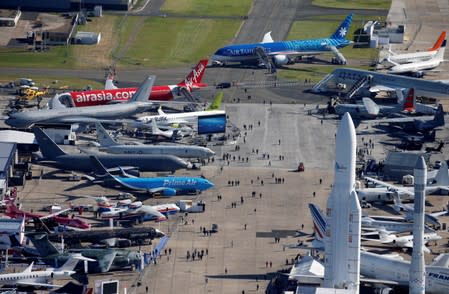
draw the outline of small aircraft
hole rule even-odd
[[[384,230],[378,230],[380,239],[379,240],[367,238],[362,238],[362,240],[367,240],[377,242],[384,244],[388,244],[394,247],[406,248],[411,249],[413,248],[413,235],[399,236],[390,233]],[[424,245],[430,241],[435,241],[440,240],[443,238],[435,232],[425,233],[423,237],[424,239]],[[430,250],[424,246],[424,250],[426,253],[430,253]]]
[[[159,193],[163,196],[174,196],[182,192],[197,193],[213,187],[213,183],[202,177],[157,177],[147,178],[135,177],[128,174],[123,170],[122,171],[123,177],[114,176],[109,173],[96,156],[90,156],[92,164],[95,168],[96,177],[88,177],[92,180],[100,179],[101,183],[116,185],[130,189],[130,190],[145,191],[152,194]]]
[[[47,219],[51,219],[61,225],[71,227],[78,229],[90,229],[90,224],[78,218],[67,216],[63,216],[61,215],[72,209],[67,209],[59,211],[59,212],[47,215],[39,214],[31,212],[28,212],[21,210],[15,205],[14,200],[10,200],[7,204],[5,214],[12,218],[20,219],[25,217],[26,221],[31,221],[36,218],[43,220]]]
[[[60,285],[56,285],[48,282],[49,280],[58,279],[66,279],[77,272],[74,271],[75,266],[78,264],[79,260],[90,261],[95,261],[95,259],[87,258],[79,254],[71,254],[63,265],[57,268],[48,268],[44,270],[38,271],[32,271],[34,263],[33,261],[23,272],[17,273],[0,274],[0,284],[4,285],[19,286],[46,287],[60,287]]]

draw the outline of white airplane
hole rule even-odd
[[[395,62],[390,59],[386,59],[391,63],[395,65],[389,69],[386,73],[393,74],[410,74],[415,77],[422,77],[424,74],[423,70],[428,70],[433,69],[439,66],[444,60],[444,55],[446,44],[446,40],[444,40],[442,45],[437,52],[431,59],[423,61],[419,61],[410,63],[400,64]]]
[[[215,155],[215,152],[208,148],[200,146],[182,145],[145,145],[140,143],[135,145],[127,145],[116,142],[103,127],[99,122],[96,126],[98,140],[100,144],[100,150],[115,154],[168,154],[183,158],[195,158],[204,160]]]
[[[399,54],[394,52],[389,49],[390,56],[387,58],[392,62],[399,64],[404,64],[416,62],[425,61],[433,58],[437,53],[446,38],[446,33],[447,32],[443,31],[435,43],[433,47],[426,50],[428,51],[403,53]]]
[[[436,177],[433,184],[426,186],[425,193],[426,191],[426,195],[430,195],[438,193],[445,193],[445,194],[449,193],[449,175],[447,163],[444,160]],[[382,181],[369,177],[365,177],[365,179],[374,183],[381,186],[385,187],[386,191],[384,192],[391,192],[396,193],[400,195],[407,195],[410,200],[414,199],[414,187],[401,187]],[[365,190],[369,191],[370,187],[366,189],[362,189],[361,191]],[[361,200],[370,201],[367,199],[363,199]],[[375,187],[371,189],[376,189]]]
[[[404,109],[403,111],[411,113],[430,115],[431,115],[435,114],[438,108],[438,106],[437,105],[425,104],[416,102],[416,98],[414,88],[410,88],[405,96],[407,97],[404,100],[404,91],[408,89],[396,89],[396,94],[398,98],[398,104],[400,100],[401,101],[404,101]],[[382,108],[381,111],[379,112],[382,112]]]
[[[197,124],[198,117],[214,115],[222,115],[227,113],[223,110],[211,110],[192,112],[176,113],[168,114],[164,113],[160,107],[158,110],[158,115],[148,116],[143,116],[138,118],[136,126],[148,124],[155,120],[159,126],[185,125],[189,125],[192,126]]]
[[[380,239],[378,240],[374,239],[362,238],[362,240],[367,240],[391,245],[393,247],[397,247],[411,249],[413,248],[413,235],[399,236],[390,233],[384,230],[378,230]],[[441,236],[434,232],[429,233],[425,233],[423,237],[424,237],[424,244],[426,244],[430,241],[435,241],[443,239]],[[424,246],[424,250],[426,253],[430,253],[430,250]]]
[[[152,120],[151,123],[151,135],[160,137],[159,136],[163,137],[167,139],[175,140],[185,136],[188,135],[192,135],[190,134],[194,131],[190,128],[188,127],[183,127],[179,129],[177,128],[172,128],[170,127],[166,130],[161,130],[158,126],[156,120]]]
[[[73,270],[77,264],[79,260],[90,261],[96,261],[93,259],[84,257],[80,254],[72,254],[68,260],[59,268],[48,268],[42,271],[32,271],[33,266],[34,262],[31,263],[24,271],[20,273],[16,273],[0,274],[0,285],[23,286],[46,287],[60,287],[60,285],[56,285],[48,282],[49,280],[56,279],[66,279],[76,272]]]
[[[379,220],[375,217],[367,216],[363,216],[361,219],[362,226],[362,230],[368,230],[370,231],[375,230],[379,231],[381,230],[385,231],[389,233],[396,233],[413,232],[413,223],[410,223],[402,221]]]

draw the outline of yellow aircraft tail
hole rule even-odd
[[[221,91],[217,93],[214,99],[210,105],[206,110],[216,110],[220,109],[224,93],[222,92],[224,91]]]

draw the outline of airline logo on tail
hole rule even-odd
[[[323,214],[319,208],[314,204],[309,204],[309,208],[312,216],[314,227],[314,231],[316,240],[321,241],[324,239],[326,227],[326,221]]]
[[[186,86],[190,92],[194,87],[201,87],[206,86],[200,84],[204,75],[205,71],[208,61],[208,59],[204,59],[202,60],[201,60],[185,79],[184,81],[178,84],[178,86]]]
[[[404,102],[403,109],[403,111],[410,112],[414,112],[415,110],[415,104],[416,102],[414,94],[414,88],[410,88],[408,92],[408,94]]]
[[[350,26],[352,22],[353,14],[349,14],[345,19],[340,25],[337,29],[335,33],[329,38],[333,39],[344,39],[348,32]]]
[[[446,33],[444,30],[440,35],[440,36],[437,40],[433,47],[427,50],[430,51],[437,51],[442,46],[443,42],[446,38]]]

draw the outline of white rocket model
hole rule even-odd
[[[424,248],[424,241],[423,237],[424,233],[424,220],[425,214],[424,207],[427,172],[426,163],[421,155],[418,159],[414,169],[414,180],[415,178],[414,191],[415,195],[414,202],[414,212],[413,219],[414,217],[413,236],[413,250],[411,264],[409,274],[409,294],[425,294],[425,271]]]
[[[326,209],[327,223],[325,241],[325,260],[324,287],[329,288],[350,290],[354,293],[359,293],[360,259],[361,212],[361,209],[355,189],[356,143],[356,135],[354,125],[351,117],[349,113],[345,113],[340,123],[336,136],[335,173],[333,186],[327,202],[327,211]]]

